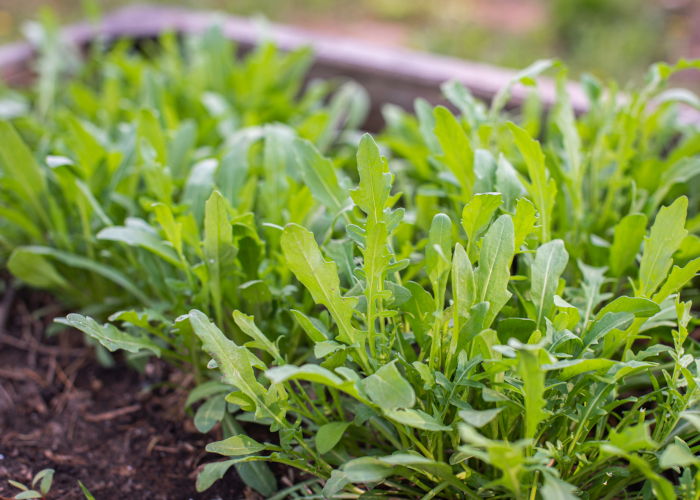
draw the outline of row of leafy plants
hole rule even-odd
[[[111,363],[110,351],[123,349],[137,368],[154,355],[195,374],[198,384],[185,403],[202,433],[220,423],[225,439],[206,448],[230,458],[204,466],[196,485],[203,491],[233,466],[248,484],[268,498],[304,494],[337,498],[403,497],[555,499],[700,498],[697,342],[690,337],[692,280],[700,268],[700,185],[700,130],[677,120],[677,102],[699,106],[692,92],[665,89],[669,76],[700,63],[656,64],[643,88],[624,91],[584,76],[590,111],[576,118],[566,93],[566,72],[556,61],[539,61],[521,72],[486,106],[455,81],[442,88],[454,110],[417,100],[414,115],[385,105],[386,129],[374,139],[358,133],[368,109],[367,92],[352,82],[303,81],[312,56],[307,49],[284,55],[265,42],[243,59],[214,27],[201,36],[184,39],[165,34],[156,46],[119,43],[106,52],[98,45],[76,76],[66,78],[65,51],[54,33],[41,31],[38,84],[30,96],[7,90],[0,102],[0,221],[3,265],[22,283],[52,291],[72,313],[59,323],[85,331],[104,363]],[[504,112],[513,84],[534,85],[541,72],[557,70],[557,103],[545,117],[535,91],[519,111]],[[311,478],[277,494],[269,460],[300,469]],[[269,426],[269,442],[256,442],[244,433],[252,425]]]

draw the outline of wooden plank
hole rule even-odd
[[[476,97],[488,101],[512,78],[517,71],[480,63],[402,48],[386,47],[351,38],[314,34],[304,30],[284,25],[268,24],[265,34],[284,50],[291,50],[304,46],[313,46],[316,58],[309,77],[327,78],[340,77],[352,78],[367,89],[372,99],[372,107],[368,128],[376,131],[381,125],[380,109],[383,104],[391,103],[412,110],[414,98],[422,97],[434,104],[445,102],[440,91],[440,84],[453,79],[462,82]],[[83,22],[63,29],[63,36],[77,45],[85,45],[98,34],[108,39],[129,38],[156,38],[164,29],[181,33],[200,33],[214,22],[220,23],[226,37],[237,42],[243,48],[250,48],[261,39],[260,25],[251,19],[209,12],[192,11],[183,8],[148,5],[133,5],[106,15],[98,26]],[[3,79],[11,83],[26,81],[30,76],[31,48],[26,43],[0,47],[0,68]],[[555,103],[556,93],[554,79],[543,77],[538,79],[538,91],[545,106],[549,107]],[[588,107],[587,99],[579,84],[571,81],[567,87],[574,110],[578,113],[585,112]],[[513,87],[509,108],[522,104],[530,89],[519,83]],[[683,110],[683,122],[700,123],[700,113],[690,108]]]

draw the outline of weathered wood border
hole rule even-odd
[[[369,130],[377,130],[381,123],[380,107],[387,102],[412,110],[414,98],[422,97],[434,104],[444,102],[440,90],[441,83],[453,79],[462,82],[476,97],[489,101],[516,73],[512,70],[450,57],[401,48],[392,48],[374,44],[358,39],[321,35],[285,25],[270,24],[267,33],[282,50],[291,50],[303,46],[312,46],[316,55],[310,77],[348,77],[354,79],[369,91],[372,101],[372,109],[368,125]],[[153,38],[165,30],[187,33],[201,32],[215,21],[221,24],[225,36],[235,41],[243,48],[253,47],[260,38],[260,28],[253,20],[219,13],[195,11],[179,8],[150,5],[133,5],[106,15],[98,26],[84,22],[65,27],[62,36],[78,45],[85,45],[99,34],[107,39],[130,38]],[[34,52],[29,44],[20,43],[0,47],[0,77],[11,85],[26,82],[31,76],[31,62]],[[586,112],[588,102],[580,86],[571,81],[568,86],[571,103],[577,113]],[[549,108],[555,101],[555,86],[552,78],[538,78],[538,90],[545,106]],[[517,106],[522,103],[529,91],[524,85],[515,85],[509,106]],[[700,124],[700,113],[692,108],[682,109],[682,122]]]

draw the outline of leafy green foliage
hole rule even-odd
[[[545,122],[531,115],[516,125],[503,110],[514,84],[534,85],[539,74],[560,64],[541,60],[519,73],[487,108],[456,82],[445,85],[444,92],[461,114],[417,101],[416,117],[386,107],[387,129],[376,142],[368,133],[360,138],[354,159],[354,131],[366,110],[366,95],[354,84],[315,83],[300,92],[309,57],[307,50],[283,55],[267,44],[232,65],[233,50],[216,28],[186,42],[183,55],[171,35],[161,39],[161,52],[148,59],[119,45],[81,79],[68,81],[65,96],[45,84],[38,89],[41,106],[0,125],[0,222],[6,267],[26,284],[54,291],[81,312],[63,320],[97,340],[102,348],[159,356],[194,374],[199,384],[185,404],[200,432],[221,426],[224,439],[206,447],[227,459],[204,466],[196,485],[201,492],[234,467],[246,483],[266,497],[278,487],[267,462],[276,462],[314,476],[315,495],[346,497],[608,499],[620,497],[696,498],[700,487],[698,471],[698,345],[689,333],[694,324],[688,287],[700,269],[697,174],[699,133],[676,122],[673,94],[659,94],[669,75],[697,63],[653,66],[647,86],[621,100],[592,79],[586,83],[592,110],[575,118],[566,91],[564,70],[557,78],[557,105]],[[240,422],[262,424],[278,436],[262,443],[248,436]]]

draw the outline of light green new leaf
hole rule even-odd
[[[245,334],[251,337],[267,352],[275,359],[276,364],[280,365],[285,364],[276,345],[262,332],[258,328],[255,324],[253,316],[248,316],[238,311],[233,311],[233,317],[234,321]]]
[[[334,216],[349,204],[349,195],[347,191],[339,186],[338,181],[333,163],[330,159],[323,157],[316,147],[310,141],[302,139],[296,139],[293,144],[298,165],[305,184],[309,189],[314,198],[324,205]]]
[[[554,179],[548,179],[545,163],[545,158],[539,142],[531,137],[528,132],[514,124],[509,122],[507,125],[513,135],[515,142],[525,161],[530,181],[529,183],[524,182],[526,188],[530,194],[533,202],[539,213],[539,219],[541,223],[541,240],[544,244],[549,241],[550,235],[552,211],[557,188]]]
[[[384,208],[389,196],[393,179],[392,174],[388,172],[388,167],[385,161],[381,156],[377,145],[369,134],[365,134],[361,139],[357,154],[357,162],[360,179],[359,187],[349,192],[353,200],[367,216],[366,231],[370,232],[376,223],[384,220]]]
[[[457,333],[453,335],[452,343],[455,347],[458,343],[458,335],[462,327],[466,322],[469,316],[469,310],[474,303],[476,296],[476,285],[473,268],[468,256],[461,244],[457,243],[455,247],[454,255],[452,265],[452,291],[454,304],[453,321],[454,326],[453,331]]]
[[[115,226],[113,227],[108,227],[99,232],[96,237],[100,240],[116,241],[124,243],[130,246],[139,247],[143,248],[162,258],[174,266],[182,268],[183,265],[178,255],[174,250],[172,246],[167,245],[157,234],[136,227],[122,226]]]
[[[221,283],[227,269],[231,267],[237,253],[237,249],[234,245],[232,227],[227,214],[226,205],[223,197],[219,191],[214,191],[206,202],[204,223],[205,235],[203,245],[205,261],[209,276],[209,284],[212,301],[215,307],[217,320],[222,322],[222,310],[221,306],[222,298]]]
[[[436,432],[445,431],[451,432],[452,428],[441,423],[434,417],[420,410],[408,409],[385,410],[385,415],[389,418],[401,424],[403,424],[413,428]]]
[[[474,167],[474,153],[466,134],[452,113],[446,108],[442,106],[437,106],[434,111],[436,122],[435,133],[438,138],[444,152],[438,159],[446,165],[458,180],[462,188],[460,199],[466,201],[471,199],[475,180]]]
[[[340,286],[336,263],[325,261],[311,232],[296,224],[289,224],[285,227],[281,240],[281,244],[288,266],[302,284],[308,289],[316,303],[324,305],[329,311],[339,328],[338,341],[351,345],[357,342],[363,343],[367,333],[356,330],[351,323],[354,308],[358,300],[356,297],[342,297],[340,293]]]
[[[490,306],[483,324],[484,328],[488,328],[502,308],[513,295],[507,289],[510,276],[510,267],[515,250],[514,241],[514,228],[512,218],[508,215],[502,215],[491,226],[484,237],[480,255],[479,266],[476,271],[477,295],[475,302],[489,302]]]
[[[531,271],[532,275],[530,295],[537,312],[537,328],[541,330],[544,326],[544,318],[547,318],[554,304],[553,300],[558,286],[559,279],[567,265],[569,256],[562,240],[557,239],[544,244],[538,248]]]
[[[639,251],[646,232],[647,218],[644,214],[639,213],[635,214],[630,214],[622,218],[615,228],[615,232],[609,254],[610,256],[609,260],[610,274],[614,277],[620,277],[626,269],[634,263],[636,255]]]
[[[618,433],[615,429],[611,429],[608,439],[612,445],[629,452],[650,449],[658,446],[651,438],[649,430],[649,424],[641,423],[636,425],[628,426]]]
[[[344,433],[353,422],[331,422],[320,427],[317,432],[315,440],[317,452],[321,454],[325,454],[335,447],[341,439]]]
[[[412,408],[415,404],[416,398],[414,390],[410,383],[400,374],[396,366],[396,360],[383,366],[372,375],[363,380],[368,397],[376,404],[386,410],[393,410],[399,408]]]
[[[692,453],[688,446],[676,437],[676,442],[669,445],[659,459],[659,467],[663,470],[675,467],[682,467],[687,468],[691,466],[700,466],[700,459]]]
[[[323,494],[324,498],[328,499],[332,499],[335,494],[340,492],[350,481],[347,476],[344,472],[337,469],[334,469],[331,473],[331,477],[326,482],[326,484],[323,489]]]
[[[478,257],[476,253],[478,249],[476,242],[477,237],[485,230],[493,215],[502,202],[500,193],[482,193],[474,196],[469,203],[464,206],[461,223],[468,237],[468,248],[469,256],[473,261]]]
[[[206,451],[228,456],[241,456],[260,452],[267,449],[267,446],[259,443],[245,434],[240,434],[231,437],[225,440],[211,443],[206,446]]]
[[[437,214],[433,219],[430,229],[428,245],[426,247],[426,272],[430,279],[434,293],[438,296],[444,296],[444,292],[449,275],[452,240],[452,223],[449,217],[444,214]]]
[[[468,424],[476,428],[481,428],[496,418],[501,411],[505,409],[505,407],[501,407],[492,409],[480,411],[476,410],[463,410],[459,412],[459,415],[462,420]]]
[[[182,257],[182,223],[176,223],[171,210],[170,207],[162,203],[157,203],[152,206],[156,215],[156,220],[164,230],[167,240],[172,243],[178,255]]]
[[[578,500],[579,498],[575,493],[578,489],[569,483],[549,476],[548,475],[544,485],[540,490],[543,498],[543,500]]]
[[[67,319],[71,325],[96,339],[105,347],[110,351],[113,352],[119,349],[123,349],[133,353],[137,353],[143,349],[149,350],[159,357],[161,354],[161,349],[149,339],[145,336],[133,336],[116,328],[113,324],[108,323],[102,326],[97,323],[94,319],[77,314],[68,314]]]
[[[691,261],[682,268],[674,265],[667,280],[661,288],[653,297],[653,301],[658,304],[660,304],[667,298],[678,291],[684,286],[700,272],[700,258]]]
[[[543,410],[545,403],[543,396],[545,388],[545,374],[540,365],[538,352],[522,349],[519,353],[518,373],[523,382],[523,386],[525,410],[525,438],[534,438],[537,433],[537,426],[547,415]]]
[[[220,422],[224,416],[226,409],[226,400],[221,396],[209,398],[205,403],[200,406],[195,414],[194,421],[195,427],[202,433],[207,433],[214,427],[216,423]]]
[[[576,363],[565,366],[558,377],[559,380],[565,381],[579,374],[591,371],[604,370],[606,371],[617,363],[612,360],[601,358],[591,358],[593,359],[576,360]],[[574,363],[573,359],[572,361],[565,361],[562,363]]]
[[[325,328],[320,321],[315,318],[310,318],[299,311],[291,309],[291,311],[300,325],[314,343],[320,343],[329,340],[324,332]]]
[[[515,250],[519,252],[527,237],[527,236],[536,231],[537,227],[536,224],[538,220],[535,207],[527,198],[523,197],[518,200],[515,214],[513,217],[514,230],[515,234]]]
[[[639,286],[638,295],[650,297],[667,277],[673,261],[672,256],[679,247],[689,232],[684,229],[688,203],[687,197],[679,197],[670,207],[663,207],[659,210],[649,236],[645,238],[644,250],[639,271]]]

